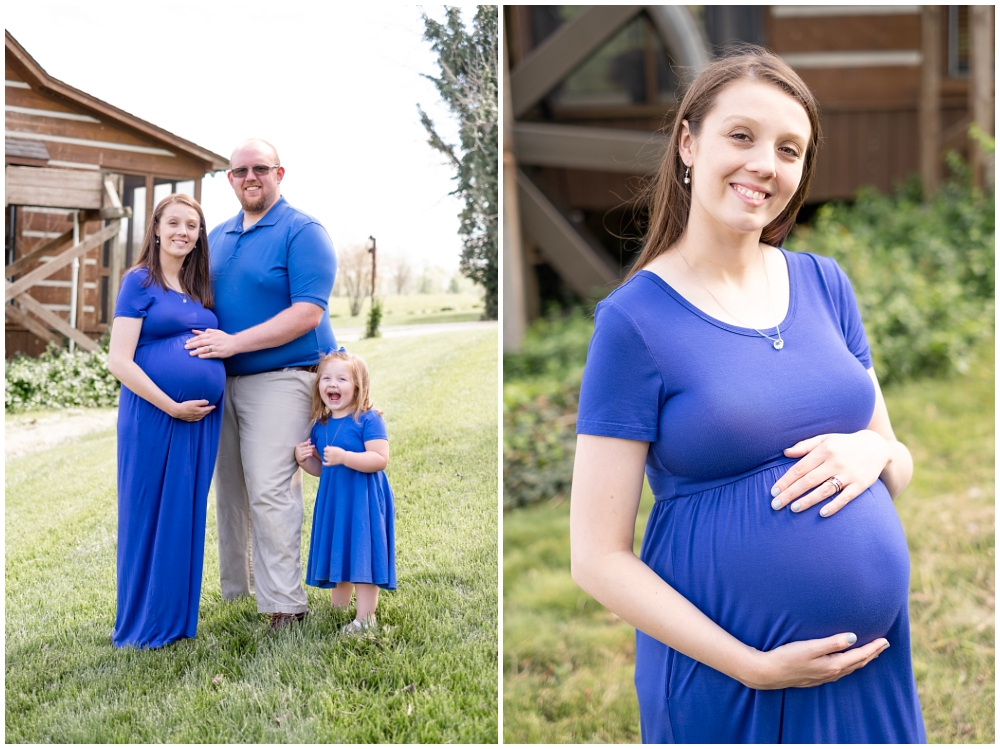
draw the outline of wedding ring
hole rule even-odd
[[[208,351],[210,354],[213,350],[211,345],[208,345]]]
[[[840,480],[835,476],[828,478],[826,483],[830,483],[834,486],[835,490],[834,494],[842,492],[844,488],[844,486]]]

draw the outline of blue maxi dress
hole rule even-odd
[[[364,473],[342,465],[323,466],[314,509],[306,581],[310,585],[323,588],[334,588],[339,583],[373,584],[388,590],[396,589],[394,526],[394,498],[384,471]],[[365,452],[365,442],[378,439],[388,439],[384,421],[376,411],[370,410],[360,415],[357,421],[351,415],[314,424],[310,437],[322,461],[325,446],[333,445],[352,452]]]
[[[642,633],[637,632],[635,681],[644,743],[924,743],[926,737],[912,669],[908,615],[909,557],[903,530],[886,487],[879,481],[829,519],[819,516],[820,504],[798,514],[770,508],[770,487],[797,461],[784,457],[783,450],[802,440],[826,433],[851,433],[867,428],[873,414],[876,393],[866,369],[871,366],[870,352],[851,285],[835,261],[815,255],[783,252],[789,270],[790,304],[780,327],[784,345],[780,351],[754,330],[730,325],[703,313],[652,272],[641,271],[599,304],[580,395],[578,433],[650,442],[645,471],[655,498],[641,549],[642,560],[718,625],[744,643],[765,652],[792,641],[855,632],[858,646],[886,636],[891,647],[865,667],[831,683],[809,688],[754,690]]]
[[[156,284],[143,287],[149,271],[141,267],[123,276],[114,317],[144,317],[134,360],[167,395],[179,402],[204,398],[217,407],[199,422],[176,420],[122,385],[118,412],[118,487],[117,614],[112,640],[116,647],[156,648],[196,634],[202,577],[207,499],[215,463],[222,420],[225,369],[221,360],[192,358],[184,346],[194,330],[217,326],[216,316],[197,301]]]

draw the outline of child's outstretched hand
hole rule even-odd
[[[315,448],[310,439],[295,446],[295,458],[297,463],[301,464],[310,458],[315,456],[318,457]]]
[[[339,447],[333,446],[328,446],[324,448],[323,461],[323,465],[330,466],[340,465],[344,463],[344,459],[347,451]]]

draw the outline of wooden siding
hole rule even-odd
[[[68,208],[99,209],[102,205],[102,197],[104,190],[101,172],[91,171],[13,166],[7,166],[5,170],[5,200],[7,204]]]
[[[87,164],[114,171],[134,173],[154,173],[158,176],[179,179],[200,179],[206,172],[206,162],[170,150],[161,142],[150,139],[120,125],[103,122],[95,117],[96,122],[76,120],[5,110],[5,134],[16,139],[39,139],[47,147],[51,161]],[[56,113],[74,113],[70,107],[32,90],[6,86],[5,105],[34,110],[50,110]],[[90,143],[68,142],[60,140],[85,141]],[[17,74],[8,69],[8,76]]]

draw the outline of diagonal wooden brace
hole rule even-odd
[[[9,278],[22,272],[33,265],[38,262],[41,257],[50,253],[61,247],[72,240],[73,236],[73,229],[69,229],[57,238],[52,240],[36,250],[6,266],[5,269],[5,276]]]
[[[58,315],[46,308],[42,304],[26,293],[22,293],[16,298],[16,302],[26,311],[31,312],[52,328],[76,342],[80,347],[89,352],[96,351],[99,347],[97,343],[82,332],[70,326],[68,322]]]
[[[15,323],[23,327],[36,336],[41,339],[48,342],[53,342],[61,345],[62,339],[53,333],[46,327],[30,316],[23,310],[19,307],[8,304],[4,306],[5,312],[5,316]]]
[[[60,269],[70,264],[74,258],[80,257],[90,250],[99,246],[117,234],[120,228],[120,221],[114,221],[96,234],[89,236],[82,242],[73,246],[55,257],[49,262],[25,275],[13,283],[7,283],[5,291],[5,302],[27,291],[39,281],[49,277]]]

